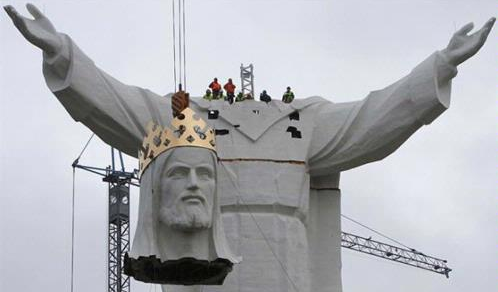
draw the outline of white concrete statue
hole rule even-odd
[[[203,291],[342,292],[340,249],[340,201],[339,178],[340,172],[371,162],[380,160],[392,153],[418,129],[430,123],[449,107],[451,80],[457,73],[456,66],[472,56],[482,47],[494,23],[493,17],[477,32],[468,35],[474,25],[468,24],[456,32],[445,49],[437,51],[417,66],[406,76],[384,89],[372,92],[364,99],[356,102],[334,103],[319,97],[296,99],[289,105],[273,99],[269,104],[250,100],[230,105],[223,101],[209,101],[193,98],[190,107],[217,130],[217,152],[219,159],[217,179],[224,228],[231,248],[245,259],[227,277],[223,286],[207,286]],[[75,120],[83,123],[110,145],[132,156],[136,156],[146,131],[146,124],[152,120],[161,125],[169,125],[171,117],[170,95],[164,97],[143,89],[123,84],[99,69],[67,35],[58,33],[48,19],[33,6],[27,5],[35,20],[24,18],[11,6],[4,7],[16,26],[26,39],[44,51],[43,72],[48,86]]]

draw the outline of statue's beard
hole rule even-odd
[[[208,211],[213,208],[205,201],[196,204],[185,202],[180,199],[185,196],[182,195],[172,206],[161,206],[159,213],[159,218],[162,223],[173,229],[183,231],[194,231],[203,229],[207,229],[211,227],[211,212]]]

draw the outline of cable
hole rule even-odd
[[[177,81],[176,58],[176,38],[175,19],[175,3],[174,5],[175,0],[172,0],[172,7],[173,25],[173,48],[174,66],[174,92],[176,92]]]
[[[414,249],[409,247],[399,241],[396,240],[390,237],[363,224],[343,214],[341,214],[341,216],[371,231],[379,235],[396,243],[406,248],[412,250],[416,250]]]
[[[72,187],[72,210],[71,231],[71,282],[71,290],[69,291],[73,292],[74,290],[74,232],[75,212],[75,167],[73,167],[73,171],[72,180],[73,178]]]
[[[278,258],[276,254],[273,250],[269,242],[258,223],[255,218],[249,207],[243,200],[240,195],[238,198],[240,199],[250,215],[266,243],[271,252],[281,267],[296,292],[300,292],[299,291],[296,285],[291,278],[283,264]]]
[[[72,165],[73,169],[72,178],[72,196],[71,219],[71,273],[70,286],[71,284],[70,291],[73,292],[74,290],[74,245],[75,231],[74,233],[75,227],[74,228],[75,222],[75,174],[76,166],[79,160],[88,146],[95,134],[93,132],[90,137],[86,143],[78,156],[75,160]]]
[[[180,90],[180,84],[182,90],[186,92],[186,53],[185,36],[186,32],[185,23],[185,1],[178,0],[178,32],[176,30],[176,22],[175,11],[176,9],[175,4],[175,0],[172,0],[172,18],[173,26],[173,48],[174,70],[174,75],[175,91]],[[176,51],[178,45],[178,59],[176,56]],[[177,43],[176,33],[178,33],[178,42]],[[177,65],[178,67],[178,74],[177,71]]]
[[[178,22],[179,20],[178,27],[178,32],[179,36],[178,40],[179,56],[179,78],[180,84],[182,81],[182,42],[181,19],[182,14],[181,13],[181,5],[180,0],[178,2]]]
[[[255,224],[258,230],[262,236],[266,244],[274,257],[279,264],[287,278],[292,285],[294,290],[297,292],[299,292],[299,290],[294,282],[288,273],[285,267],[282,262],[281,262],[272,248],[271,245],[262,230],[254,216],[254,215],[250,209],[249,205],[245,203],[245,202],[240,194],[238,186],[230,179],[229,180],[232,184],[236,190],[235,195],[241,202],[242,200],[242,204],[247,210]],[[220,161],[222,166],[226,168],[224,164]],[[228,169],[227,172],[228,174]]]
[[[186,79],[186,54],[185,35],[185,30],[186,32],[185,25],[185,0],[183,0],[183,64],[184,80],[184,84],[183,84],[185,92],[187,90]]]
[[[81,157],[84,152],[88,146],[90,142],[91,141],[95,134],[93,132],[90,137],[81,151],[79,155],[75,161],[78,161]]]

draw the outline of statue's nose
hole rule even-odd
[[[198,183],[198,178],[195,169],[192,169],[189,173],[187,185],[187,189],[192,190],[198,189],[199,188]]]

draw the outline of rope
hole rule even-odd
[[[230,179],[229,180],[232,184],[236,190],[235,196],[242,201],[243,205],[247,210],[255,224],[259,232],[262,236],[265,242],[272,254],[275,259],[279,264],[285,275],[289,281],[292,285],[294,290],[297,292],[299,292],[299,290],[294,282],[291,278],[282,262],[281,262],[272,248],[271,245],[262,230],[252,212],[250,209],[249,205],[245,203],[245,202],[240,194],[238,186],[232,181],[234,180]],[[224,164],[220,161],[222,166],[226,168]],[[228,174],[228,169],[227,172]]]
[[[181,5],[180,0],[178,2],[178,22],[179,20],[178,28],[179,40],[178,38],[179,54],[179,81],[182,82],[182,39],[181,20]]]
[[[175,91],[180,90],[176,86],[180,84],[182,85],[182,90],[186,91],[186,53],[185,36],[186,32],[185,23],[185,1],[178,0],[178,30],[177,32],[176,23],[175,11],[176,9],[175,4],[175,0],[172,0],[172,4],[173,38],[173,47],[174,69],[174,75]],[[176,46],[178,46],[178,59],[176,56]],[[178,43],[176,36],[178,32]],[[177,72],[177,65],[178,67],[178,75]]]
[[[250,209],[248,205],[242,200],[241,196],[237,196],[242,202],[246,208],[252,219],[257,227],[258,231],[260,232],[263,237],[264,240],[274,257],[277,261],[281,267],[284,272],[284,273],[292,285],[295,291],[299,292],[298,288],[297,287],[291,278],[282,262],[279,260],[276,254],[272,248],[269,242],[258,223]]]
[[[72,196],[71,219],[71,265],[70,286],[71,284],[70,291],[73,292],[74,290],[74,250],[75,228],[75,176],[76,166],[79,160],[87,148],[89,144],[93,138],[95,134],[93,132],[90,137],[77,157],[73,163],[72,168],[73,166],[72,179]]]
[[[341,214],[341,216],[348,220],[357,224],[379,235],[400,245],[408,249],[413,250],[415,250],[414,249],[407,246],[399,241],[392,238],[363,224],[343,214]]]
[[[174,92],[176,92],[177,81],[176,58],[176,38],[175,19],[175,3],[174,5],[175,0],[172,0],[172,6],[173,24],[173,48],[174,66]]]
[[[185,35],[185,0],[183,0],[183,39],[183,65],[184,79],[184,83],[183,85],[184,87],[185,92],[187,87],[186,84],[186,54]]]
[[[72,208],[71,233],[71,284],[71,290],[69,291],[73,292],[74,290],[74,240],[74,236],[75,208],[75,167],[73,167],[72,182]]]
[[[81,151],[79,155],[76,160],[77,161],[79,160],[86,149],[91,141],[95,134],[93,132],[90,137]]]

